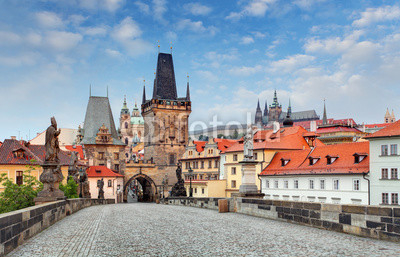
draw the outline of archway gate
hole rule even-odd
[[[142,198],[141,201],[146,202],[153,202],[157,200],[158,194],[157,187],[155,183],[152,178],[145,174],[141,173],[137,173],[130,178],[128,180],[124,185],[124,190],[123,188],[124,196],[124,202],[127,202],[127,198],[130,184],[135,180],[137,180],[140,185],[142,186],[143,192]]]

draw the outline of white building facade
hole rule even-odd
[[[400,163],[399,147],[400,145],[400,121],[397,121],[389,126],[365,138],[370,141],[370,177],[370,191],[371,205],[399,205],[400,183],[399,177]]]

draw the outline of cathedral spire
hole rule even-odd
[[[324,106],[323,121],[323,125],[327,125],[327,118],[326,109],[325,98],[324,100]]]
[[[143,105],[146,101],[145,85],[143,87],[143,94],[142,103]]]
[[[153,99],[176,100],[177,98],[177,93],[175,77],[174,70],[173,59],[171,54],[163,53],[158,53],[158,59],[155,80],[154,88],[153,93]]]
[[[289,97],[289,104],[287,112],[287,114],[290,118],[291,116],[292,111],[291,106],[291,102]]]
[[[189,101],[190,101],[190,95],[189,80],[189,75],[187,75],[187,85],[186,100]]]
[[[258,98],[257,111],[259,111],[260,110],[261,112],[260,103]]]

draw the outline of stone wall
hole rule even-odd
[[[2,214],[0,214],[0,256],[7,254],[33,236],[67,216],[83,208],[95,205],[106,204],[111,204],[115,203],[115,199],[68,199],[25,208],[20,210]]]
[[[400,242],[400,208],[392,207],[388,207],[357,205],[341,205],[306,202],[272,200],[241,198],[227,198],[229,203],[229,211],[260,217],[296,223],[328,230],[379,239]],[[163,203],[213,209],[218,210],[218,198],[167,198]]]

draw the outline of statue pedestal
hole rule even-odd
[[[39,192],[36,198],[34,198],[35,206],[43,203],[51,202],[59,200],[65,200],[64,192],[59,189],[59,183],[63,180],[63,176],[61,171],[61,167],[56,163],[46,163],[42,165],[43,171],[39,178],[40,182],[44,183],[43,184],[43,190]]]
[[[185,180],[181,179],[173,186],[171,193],[171,196],[178,197],[186,197],[186,190],[184,186],[184,181]]]
[[[244,160],[244,161],[239,162],[242,166],[241,170],[242,172],[242,182],[240,186],[239,191],[238,197],[262,198],[265,195],[259,193],[256,183],[256,164],[258,164],[258,162],[254,161],[248,161]]]

